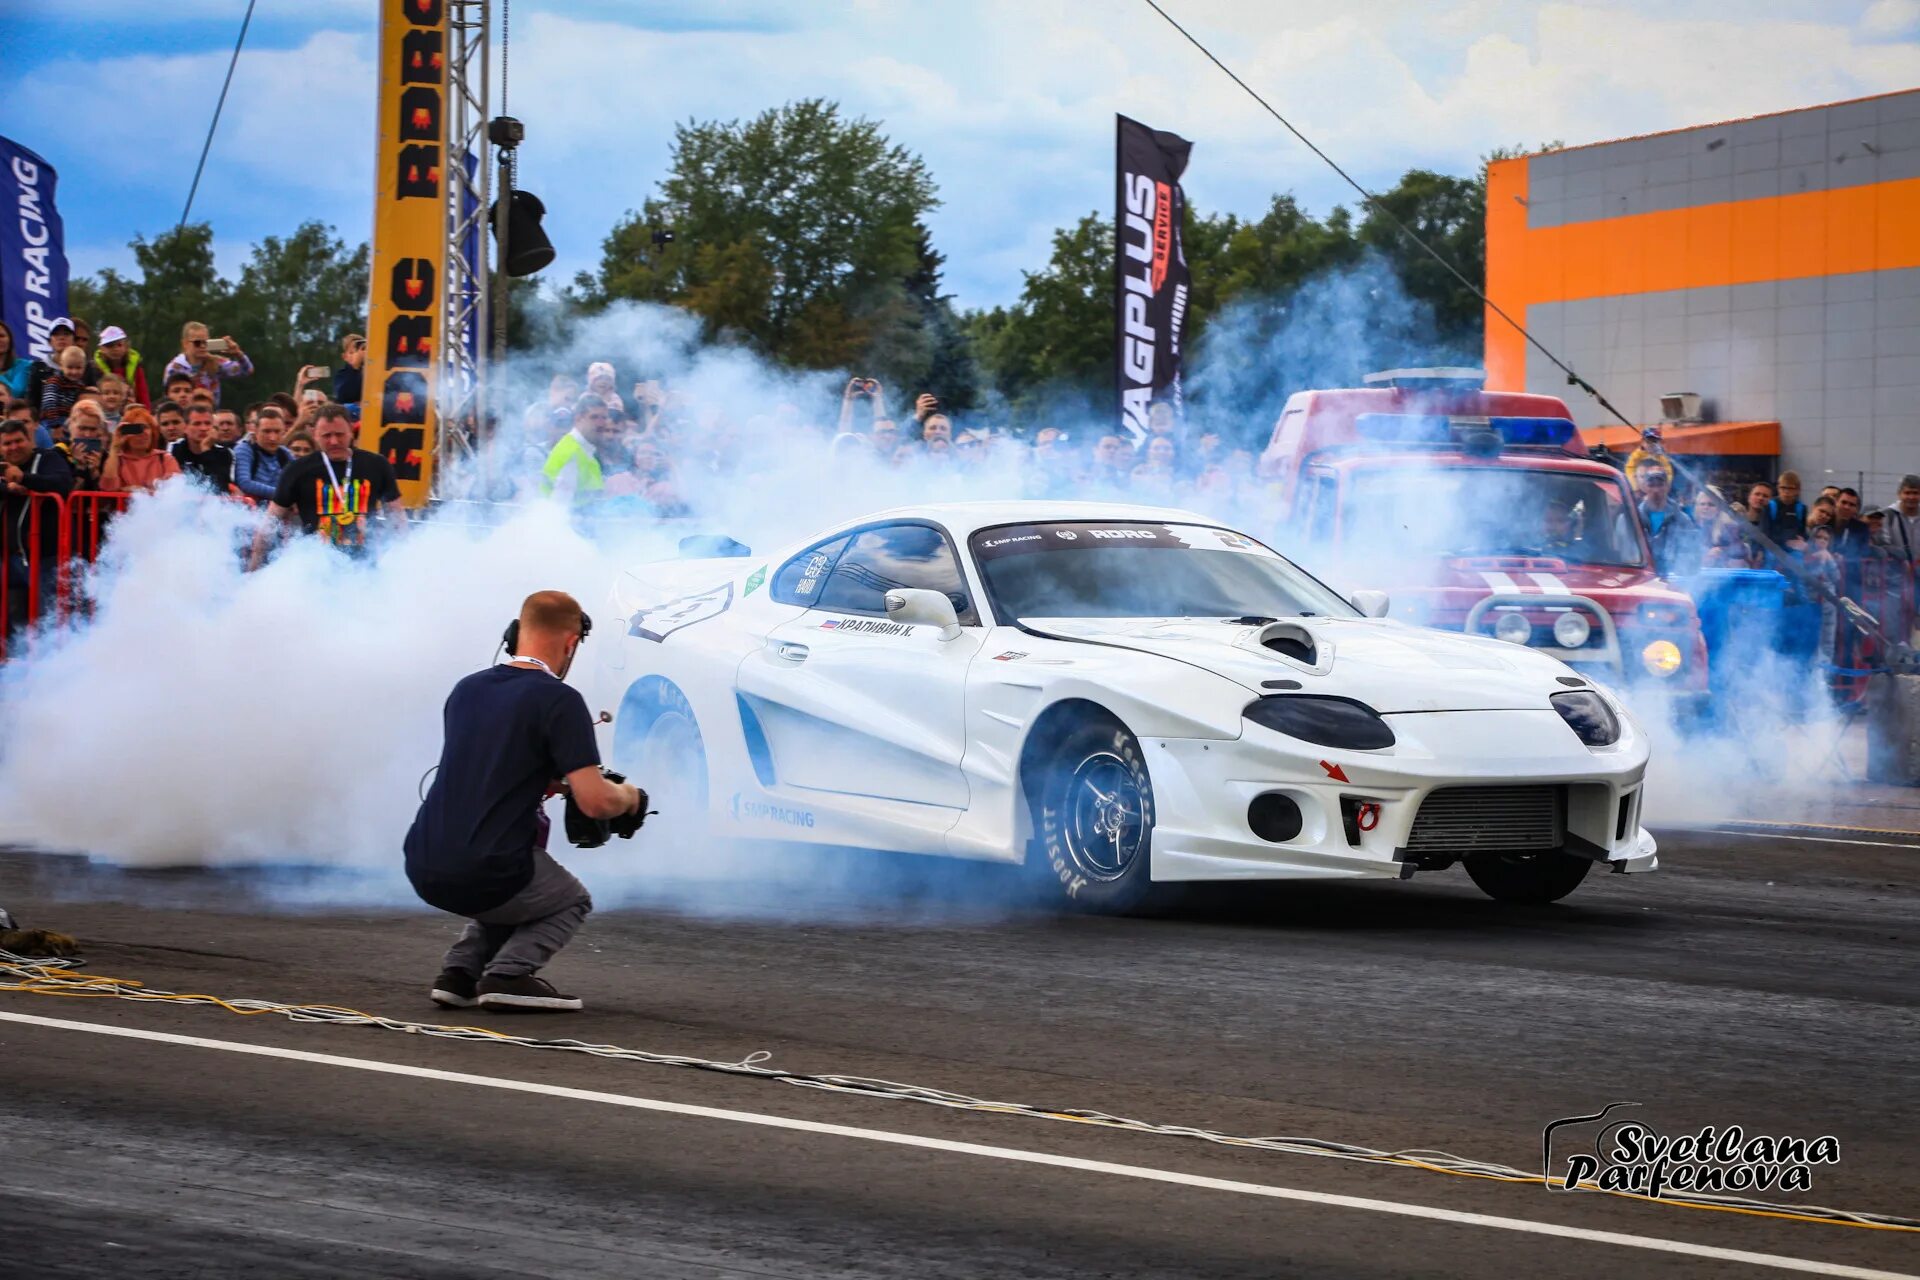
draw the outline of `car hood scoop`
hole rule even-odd
[[[1029,620],[1037,630],[1067,638],[1111,645],[1181,661],[1234,680],[1255,693],[1269,692],[1262,682],[1288,678],[1301,680],[1303,691],[1356,698],[1384,713],[1427,711],[1547,708],[1549,694],[1563,690],[1553,679],[1566,671],[1556,661],[1504,641],[1417,628],[1377,619],[1313,618],[1253,623],[1216,619],[1172,618],[1129,619],[1069,618]]]
[[[1316,667],[1320,646],[1314,634],[1306,625],[1288,622],[1274,622],[1263,625],[1254,638],[1260,646],[1310,668]]]

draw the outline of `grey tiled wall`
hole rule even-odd
[[[1528,223],[1534,228],[1725,202],[1920,177],[1920,90],[1883,97],[1539,155],[1529,161]]]
[[[1850,485],[1859,472],[1869,475],[1868,502],[1891,501],[1886,478],[1920,470],[1920,268],[1532,305],[1526,314],[1529,328],[1636,422],[1659,422],[1661,393],[1699,391],[1716,420],[1780,420],[1785,464],[1799,470],[1810,483],[1829,470]],[[1538,352],[1528,348],[1527,389],[1565,397],[1582,427],[1613,423],[1592,400],[1576,390]]]

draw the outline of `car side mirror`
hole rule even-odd
[[[1389,594],[1381,590],[1363,589],[1354,591],[1350,597],[1350,603],[1365,616],[1371,618],[1383,618],[1387,616],[1390,606]]]
[[[940,629],[940,637],[944,642],[958,637],[961,631],[956,610],[951,600],[943,593],[927,589],[897,588],[886,592],[884,602],[889,619],[898,623],[933,626]]]

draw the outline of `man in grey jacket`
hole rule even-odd
[[[1920,475],[1908,474],[1900,480],[1897,503],[1883,509],[1882,544],[1893,558],[1911,565],[1920,561]]]

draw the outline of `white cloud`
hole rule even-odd
[[[1920,0],[1876,0],[1863,15],[1859,25],[1863,34],[1880,39],[1895,38],[1912,35],[1920,30]]]
[[[545,199],[563,273],[595,264],[601,237],[624,210],[640,206],[664,171],[676,121],[743,117],[801,96],[833,97],[927,158],[945,202],[931,220],[952,287],[968,305],[1010,301],[1025,270],[1043,264],[1052,229],[1111,203],[1112,114],[1121,111],[1196,140],[1188,189],[1197,207],[1258,213],[1273,192],[1292,190],[1316,210],[1352,198],[1339,181],[1144,5],[1018,0],[793,7],[744,2],[691,21],[666,6],[519,2],[514,15],[511,110],[528,124],[521,180]],[[1920,85],[1920,46],[1891,39],[1914,21],[1920,0],[1884,0],[1841,16],[1821,0],[1775,0],[1759,12],[1695,0],[1531,4],[1521,0],[1381,0],[1320,9],[1250,0],[1168,0],[1170,10],[1294,122],[1366,183],[1387,186],[1410,164],[1464,173],[1490,148],[1558,139],[1581,143]],[[370,206],[374,54],[370,20],[351,33],[315,33],[293,48],[249,50],[242,63],[198,209],[225,235],[255,236],[318,215],[363,238]],[[226,54],[55,62],[18,75],[14,98],[90,140],[122,188],[183,194]],[[95,185],[87,207],[66,206],[75,239],[98,244],[154,227],[128,225]],[[363,0],[334,0],[331,14],[369,12]]]

